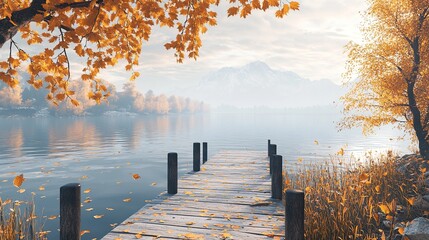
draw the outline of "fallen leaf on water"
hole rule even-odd
[[[20,189],[16,192],[20,193],[24,193],[26,190],[24,189]]]
[[[132,199],[130,198],[127,198],[123,199],[123,202],[131,202]]]
[[[53,220],[57,218],[57,216],[55,215],[50,216],[48,218],[49,220]]]
[[[115,210],[112,208],[106,208],[106,210],[111,211]]]
[[[89,211],[93,211],[93,208],[86,208],[88,209],[84,209],[89,212]]]
[[[85,234],[90,233],[90,230],[83,230],[80,232],[80,236],[84,235]]]
[[[39,187],[40,192],[41,191],[44,191],[45,189],[45,185],[44,187],[43,185]]]
[[[84,192],[85,193],[90,193],[91,192],[91,188],[87,188],[89,189],[85,189]]]
[[[103,215],[95,215],[93,216],[95,219],[99,219],[105,216]]]
[[[13,181],[13,185],[18,188],[22,185],[25,180],[24,176],[23,175],[23,174],[16,176]]]
[[[158,184],[156,182],[152,182],[151,185],[152,186],[154,186]]]
[[[141,178],[139,174],[133,174],[132,177],[136,180],[140,179]]]

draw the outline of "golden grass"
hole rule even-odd
[[[285,174],[285,189],[301,189],[305,191],[305,239],[377,239],[377,237],[392,239],[394,231],[401,233],[404,229],[400,227],[395,229],[394,224],[405,219],[411,219],[414,214],[411,210],[412,198],[417,192],[419,187],[414,178],[409,178],[396,170],[396,158],[390,151],[387,155],[374,157],[370,154],[367,155],[368,162],[364,164],[344,164],[339,157],[335,157],[328,163],[303,167],[297,170],[294,175]],[[382,220],[393,222],[392,227],[386,227]]]
[[[3,201],[0,197],[0,240],[15,240],[19,239],[34,240],[42,240],[47,239],[46,236],[47,232],[41,231],[42,227],[38,227],[36,219],[34,203],[32,202],[25,203],[23,202],[7,200]],[[25,210],[20,210],[23,208]]]

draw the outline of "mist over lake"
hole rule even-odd
[[[392,150],[407,152],[408,142],[396,141],[397,137],[402,136],[400,132],[387,128],[382,129],[374,135],[363,137],[359,129],[338,132],[336,125],[342,116],[331,112],[314,114],[296,112],[292,113],[283,110],[262,113],[247,111],[230,111],[199,114],[180,114],[145,116],[114,116],[45,118],[0,118],[0,194],[3,199],[30,200],[33,196],[36,203],[38,216],[45,216],[45,229],[52,232],[47,236],[51,239],[58,239],[59,215],[59,187],[67,183],[78,182],[82,184],[82,230],[91,230],[89,234],[84,235],[83,239],[101,238],[115,225],[120,223],[150,200],[166,189],[167,152],[177,152],[179,157],[179,176],[192,170],[192,143],[207,141],[209,146],[209,157],[223,149],[238,149],[267,150],[267,138],[277,145],[278,153],[284,156],[287,171],[302,158],[304,163],[325,161],[343,147],[347,156],[351,154],[360,155],[367,150],[380,151]],[[18,193],[12,182],[13,178],[22,173],[26,179],[21,188],[26,189],[25,193]],[[132,174],[139,174],[142,179],[135,180]],[[101,219],[94,219],[93,215],[103,215]]]

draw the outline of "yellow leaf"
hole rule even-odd
[[[316,140],[314,140],[314,143],[315,145],[319,145],[319,142]]]
[[[93,216],[95,219],[99,219],[105,216],[103,215],[95,215]]]
[[[154,186],[158,184],[156,182],[152,182],[151,185],[152,186]]]
[[[16,176],[13,181],[13,185],[18,188],[22,185],[25,180],[24,176],[23,175],[23,174]]]
[[[123,199],[123,202],[131,202],[132,199],[130,198],[127,198]]]
[[[85,234],[90,233],[90,230],[82,230],[80,233],[81,236]]]
[[[227,10],[228,16],[229,18],[229,16],[233,16],[237,14],[239,10],[239,8],[237,7],[232,7]]]
[[[93,211],[93,208],[86,208],[88,209],[84,209],[89,212],[89,211]]]
[[[379,193],[380,191],[380,186],[378,184],[375,188],[376,192]]]
[[[414,205],[416,199],[414,198],[406,198],[407,202],[412,206]]]
[[[190,221],[192,222],[187,222],[186,225],[192,225],[196,223],[194,222]]]
[[[52,215],[48,217],[49,220],[53,220],[57,218],[57,216],[56,215]]]
[[[293,10],[299,10],[300,3],[299,5],[299,3],[295,1],[291,1],[290,4],[290,8]]]
[[[87,188],[89,189],[85,189],[84,192],[85,193],[90,193],[91,192],[91,188]]]
[[[22,188],[17,191],[19,193],[24,193],[26,190]]]
[[[45,185],[44,187],[43,185],[39,187],[40,192],[41,191],[44,191],[45,189]]]
[[[380,204],[379,206],[382,212],[387,215],[388,213],[389,215],[391,211],[390,210],[388,206],[384,204]]]

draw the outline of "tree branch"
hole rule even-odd
[[[0,19],[0,48],[2,48],[5,42],[11,39],[17,32],[19,28],[27,24],[38,14],[41,14],[47,11],[43,7],[47,0],[33,0],[30,6],[26,8],[16,11],[12,13],[10,18],[8,17]],[[82,8],[89,7],[92,1],[83,1],[82,2],[64,3],[54,6],[58,9],[73,8]],[[102,4],[104,0],[97,0],[96,4]]]

